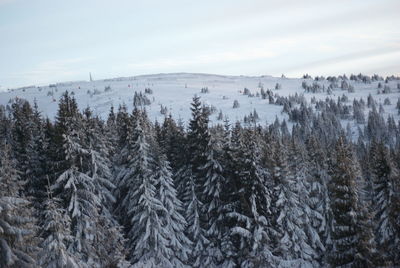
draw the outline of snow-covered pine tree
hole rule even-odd
[[[46,198],[46,186],[47,182],[46,175],[46,160],[47,162],[46,156],[48,148],[48,143],[46,140],[44,129],[44,123],[35,100],[34,107],[32,117],[32,137],[29,142],[27,148],[28,162],[29,172],[27,172],[27,183],[26,187],[28,196],[32,197],[32,201],[35,208],[37,214]]]
[[[31,105],[26,100],[22,99],[15,99],[11,106],[13,127],[12,128],[12,153],[17,162],[18,169],[23,180],[27,180],[29,176],[30,170],[28,150],[29,144],[31,143],[32,137],[33,121],[32,119],[33,115],[33,111]]]
[[[238,162],[240,165],[237,176],[239,177],[237,192],[239,199],[238,210],[230,213],[230,217],[235,218],[236,225],[230,229],[233,236],[237,236],[238,242],[238,259],[240,267],[267,267],[276,265],[276,259],[272,254],[271,247],[271,234],[272,232],[270,218],[271,193],[268,187],[269,183],[267,170],[261,164],[261,141],[258,135],[257,129],[243,129],[240,152]]]
[[[306,162],[308,166],[307,169],[308,171],[309,195],[308,199],[312,217],[310,219],[310,227],[317,231],[319,239],[323,247],[318,242],[318,240],[312,241],[310,245],[313,247],[318,254],[317,260],[321,266],[323,266],[326,246],[326,242],[328,234],[327,222],[329,201],[327,184],[328,186],[328,177],[325,160],[326,156],[322,149],[318,139],[315,135],[311,134],[306,143],[307,153],[308,153]]]
[[[60,175],[52,186],[52,189],[55,193],[57,198],[61,199],[72,221],[71,229],[74,240],[69,246],[71,253],[79,257],[81,261],[91,266],[97,265],[98,258],[93,247],[93,241],[96,230],[95,222],[98,217],[98,208],[100,204],[99,198],[96,194],[96,189],[93,178],[89,176],[84,166],[89,160],[89,153],[79,142],[82,138],[74,129],[70,134],[65,136],[65,142],[64,146],[66,158],[70,166]]]
[[[177,192],[174,185],[172,177],[171,169],[165,155],[158,153],[156,156],[156,165],[157,163],[155,179],[156,180],[157,196],[165,209],[159,218],[163,225],[163,228],[167,229],[168,239],[169,240],[168,244],[172,252],[170,260],[172,267],[183,267],[188,261],[190,252],[191,242],[185,235],[185,230],[187,223],[183,215],[182,216],[183,207],[182,203],[177,197]]]
[[[96,223],[94,238],[95,249],[99,258],[99,266],[104,267],[112,265],[126,265],[124,245],[125,241],[122,234],[120,226],[114,217],[111,212],[114,204],[116,200],[112,192],[116,186],[111,182],[113,181],[112,174],[110,169],[111,163],[108,158],[109,154],[109,150],[103,125],[99,118],[93,116],[89,108],[84,111],[83,125],[84,135],[84,146],[88,148],[89,158],[87,165],[88,170],[87,174],[93,179],[93,183],[95,187],[95,192],[99,199],[98,218],[93,219]]]
[[[206,236],[205,224],[207,223],[206,211],[203,204],[204,196],[205,172],[202,168],[205,166],[207,160],[204,154],[209,140],[208,119],[208,115],[207,110],[201,107],[200,98],[195,96],[192,103],[192,117],[189,124],[189,128],[187,136],[187,154],[184,162],[175,177],[175,181],[178,191],[178,196],[183,202],[186,212],[186,220],[188,224],[186,231],[188,238],[192,241],[191,264],[195,267],[199,267],[204,264],[204,259],[207,255],[205,249],[208,243]]]
[[[74,241],[70,231],[71,220],[68,214],[65,210],[61,208],[60,201],[62,201],[52,197],[51,189],[48,189],[48,198],[44,204],[43,217],[44,219],[42,224],[43,232],[42,236],[44,239],[41,244],[41,250],[38,257],[38,264],[44,268],[76,268],[80,267],[80,261],[75,258],[75,256],[68,251],[68,245]]]
[[[225,120],[221,146],[222,154],[220,159],[220,163],[222,167],[223,174],[222,175],[225,180],[221,186],[223,190],[220,194],[220,198],[222,202],[222,217],[223,235],[221,243],[221,250],[223,254],[223,262],[221,266],[229,268],[237,267],[237,258],[238,254],[236,244],[236,237],[231,234],[231,229],[237,225],[236,218],[228,216],[233,212],[238,212],[239,199],[238,199],[236,183],[237,179],[237,173],[236,171],[239,166],[237,164],[238,158],[234,155],[238,155],[238,150],[234,150],[240,147],[238,142],[234,142],[239,140],[239,130],[231,133],[229,121]]]
[[[35,221],[32,217],[32,210],[28,201],[21,194],[24,182],[20,178],[18,172],[15,168],[10,155],[10,146],[6,144],[1,144],[0,155],[0,268],[34,267],[38,241],[36,237],[36,230]]]
[[[393,265],[400,265],[399,254],[396,254],[400,243],[399,223],[395,223],[398,216],[400,204],[398,198],[398,193],[395,186],[399,184],[400,175],[391,158],[390,157],[389,152],[384,143],[373,140],[370,151],[370,160],[371,174],[373,185],[373,200],[375,215],[375,235],[378,248],[382,257]]]
[[[58,155],[58,167],[55,180],[51,185],[51,189],[54,193],[56,198],[60,198],[63,209],[66,209],[71,219],[71,230],[74,240],[68,247],[69,251],[84,264],[96,268],[99,264],[99,257],[94,249],[94,240],[96,233],[96,221],[99,215],[100,200],[93,177],[89,174],[90,170],[89,165],[91,158],[90,152],[85,146],[85,138],[82,117],[78,110],[76,101],[65,92],[61,98],[55,126],[55,145],[61,146],[62,150],[57,147]]]
[[[118,135],[118,150],[122,150],[126,145],[127,140],[128,136],[128,130],[130,126],[130,119],[129,115],[127,111],[127,108],[125,104],[121,105],[123,106],[119,106],[118,112],[116,118],[116,127]]]
[[[219,140],[215,136],[210,138],[209,142],[206,149],[207,161],[206,165],[202,168],[205,170],[206,178],[203,191],[204,199],[204,206],[208,216],[208,220],[205,227],[206,231],[206,236],[209,241],[206,248],[207,256],[204,263],[207,267],[216,267],[223,261],[223,257],[221,247],[221,242],[224,236],[225,227],[223,220],[223,205],[222,194],[224,184],[225,185],[226,181],[223,175],[224,171],[220,162],[222,152],[221,151],[221,145]]]
[[[369,241],[365,237],[366,230],[360,229],[367,226],[360,219],[361,208],[359,205],[358,192],[356,181],[360,175],[357,161],[354,157],[351,147],[346,143],[345,139],[342,135],[337,142],[331,168],[331,175],[332,179],[329,186],[330,206],[333,216],[330,233],[332,243],[328,258],[328,263],[333,267],[341,267],[345,266],[352,267],[357,267],[361,263],[365,265],[360,267],[367,267],[371,262],[372,255],[370,251],[366,250],[370,248],[368,245]]]
[[[178,126],[172,116],[165,117],[165,118],[161,128],[160,146],[162,151],[166,154],[167,158],[170,163],[173,172],[175,173],[181,168],[182,168],[186,159],[185,154],[181,153],[185,150],[186,143],[185,145],[184,129]]]
[[[12,130],[11,124],[12,126],[11,121],[9,117],[7,115],[5,107],[2,105],[0,105],[0,144],[8,142],[9,144],[11,141],[11,128]]]
[[[136,111],[138,117],[134,122],[132,132],[127,141],[132,153],[128,158],[128,163],[126,168],[120,176],[120,185],[126,186],[126,194],[122,195],[120,207],[121,215],[126,215],[127,220],[124,221],[129,241],[129,257],[134,267],[181,267],[186,254],[184,246],[184,235],[176,233],[184,224],[178,216],[179,208],[175,206],[175,210],[168,211],[167,206],[171,206],[173,201],[173,188],[169,188],[171,182],[168,178],[168,164],[163,168],[159,166],[153,150],[150,149],[150,144],[154,144],[150,123],[142,111]],[[161,183],[165,180],[161,188]],[[158,192],[162,189],[162,193]],[[178,242],[182,243],[180,246]]]
[[[88,151],[90,160],[87,162],[88,175],[93,178],[97,194],[100,198],[101,206],[105,209],[110,210],[115,202],[115,198],[112,193],[116,186],[113,183],[113,176],[110,169],[112,165],[108,157],[109,155],[109,150],[104,128],[100,119],[96,117],[92,117],[91,111],[87,109],[85,112],[85,116],[82,123],[84,134],[83,138],[84,146]]]
[[[42,130],[42,123],[40,114],[36,103],[35,101],[33,110],[29,102],[23,99],[17,99],[13,102],[11,111],[12,111],[13,124],[12,131],[12,154],[17,162],[16,165],[22,180],[26,182],[24,188],[27,197],[33,204],[36,209],[38,209],[45,198],[46,189],[45,188],[46,182],[44,178],[44,158],[46,147],[44,143],[44,134]]]
[[[205,166],[207,161],[205,153],[210,137],[208,126],[208,113],[206,109],[202,108],[199,96],[195,96],[191,104],[192,117],[189,123],[189,128],[187,137],[188,141],[188,150],[190,154],[189,158],[189,162],[192,168],[192,172],[195,178],[195,181],[197,194],[201,201],[203,201],[203,190],[205,178],[205,171],[201,168]],[[207,220],[202,217],[202,220]]]
[[[300,191],[306,191],[306,189],[300,189],[305,185],[299,180],[306,180],[304,169],[295,165],[299,165],[298,155],[292,155],[299,153],[291,151],[291,159],[289,159],[289,152],[287,146],[278,139],[274,141],[272,162],[270,165],[271,173],[274,183],[273,194],[274,192],[273,204],[274,218],[276,225],[276,232],[274,236],[274,243],[276,244],[275,253],[280,259],[280,266],[285,267],[290,267],[297,264],[301,267],[303,265],[312,265],[313,258],[315,255],[314,249],[310,246],[306,231],[303,224],[309,224],[310,220],[305,210],[306,200],[300,200],[300,196],[305,195]]]
[[[189,265],[193,267],[202,267],[204,259],[207,257],[206,248],[209,242],[206,237],[206,232],[201,224],[201,210],[203,206],[197,195],[195,180],[194,176],[193,176],[191,167],[189,166],[185,171],[185,183],[183,200],[185,205],[185,207],[187,226],[186,232],[187,236],[192,242],[192,244],[189,261]]]
[[[108,150],[109,148],[108,157],[111,161],[112,160],[117,152],[118,152],[118,134],[117,129],[116,116],[114,112],[114,108],[115,107],[111,106],[105,126],[105,132],[107,144]]]
[[[287,214],[298,215],[292,218],[293,223],[288,223],[286,220],[287,227],[285,228],[287,233],[291,233],[291,240],[293,243],[294,247],[292,251],[301,259],[303,263],[318,266],[325,249],[318,232],[319,230],[312,225],[312,222],[324,220],[323,214],[319,214],[318,210],[313,210],[310,194],[312,189],[312,185],[309,180],[310,176],[309,168],[307,165],[305,148],[303,146],[301,142],[292,137],[289,145],[288,160],[290,175],[289,175],[293,180],[294,192],[298,199],[293,208],[284,208]],[[285,216],[289,218],[291,216]]]

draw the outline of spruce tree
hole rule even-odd
[[[186,243],[189,243],[182,232],[186,223],[179,213],[179,201],[175,205],[176,199],[168,164],[162,157],[157,158],[156,149],[150,150],[150,144],[156,145],[151,130],[151,126],[143,112],[137,111],[139,117],[135,121],[132,132],[127,141],[131,149],[132,155],[129,155],[127,168],[120,176],[120,185],[126,186],[126,194],[121,196],[120,210],[130,220],[124,221],[129,241],[129,257],[134,267],[183,267],[187,254]]]
[[[4,268],[35,267],[36,260],[37,244],[35,220],[32,216],[32,210],[28,201],[21,193],[22,192],[24,183],[19,176],[18,172],[15,167],[10,155],[10,149],[9,145],[3,144],[0,151],[0,267]]]
[[[42,223],[44,240],[41,244],[42,249],[39,255],[38,261],[39,267],[50,268],[71,268],[80,267],[79,260],[75,259],[75,256],[68,251],[68,246],[73,240],[70,229],[71,219],[64,209],[61,208],[60,200],[53,198],[50,189],[48,192],[48,198],[44,205],[45,207],[43,212],[44,216],[44,222]]]
[[[203,192],[206,211],[208,217],[208,221],[206,224],[206,235],[209,241],[206,251],[207,251],[207,257],[204,264],[210,267],[215,267],[222,262],[222,257],[221,242],[224,236],[223,213],[222,187],[223,187],[226,181],[223,175],[224,171],[220,162],[221,154],[221,150],[219,142],[216,138],[211,138],[207,146],[206,152],[207,156],[207,163],[203,168],[206,172],[206,178]]]
[[[360,267],[360,262],[366,265],[361,267],[369,267],[371,262],[370,259],[372,254],[369,250],[368,239],[364,239],[366,230],[360,229],[367,226],[360,220],[361,207],[359,206],[358,191],[356,185],[356,181],[360,175],[357,161],[354,157],[352,150],[342,135],[338,140],[336,145],[334,157],[331,168],[331,173],[332,179],[329,186],[330,202],[330,206],[333,215],[331,232],[332,246],[329,253],[328,261],[331,266],[336,267],[346,266],[351,267]]]
[[[90,172],[91,154],[85,143],[84,126],[81,115],[78,110],[76,101],[65,92],[60,101],[56,123],[54,143],[57,147],[58,159],[58,166],[55,175],[55,180],[50,189],[54,192],[56,198],[62,200],[62,207],[66,209],[71,219],[71,232],[74,238],[73,242],[68,245],[69,250],[83,263],[86,265],[95,267],[99,265],[99,258],[94,248],[94,241],[96,234],[96,222],[99,216],[99,208],[101,204],[101,200],[97,192],[95,179],[91,176]],[[62,149],[58,148],[60,145]]]
[[[396,187],[399,183],[400,175],[398,170],[395,166],[390,157],[389,152],[385,145],[381,142],[373,141],[371,147],[371,154],[370,159],[371,173],[373,184],[373,202],[374,206],[376,227],[375,232],[377,247],[385,260],[395,265],[399,265],[400,261],[398,258],[397,250],[400,240],[399,226],[395,219],[398,218],[399,206],[398,193]]]
[[[107,141],[104,134],[105,131],[102,122],[98,117],[92,117],[91,109],[86,109],[83,121],[84,138],[84,146],[88,148],[89,158],[87,165],[88,170],[87,174],[93,179],[93,183],[95,187],[95,193],[99,200],[98,215],[98,219],[93,219],[96,223],[94,241],[96,252],[99,257],[99,262],[100,266],[105,266],[113,264],[126,264],[124,247],[125,240],[122,235],[121,228],[112,214],[113,206],[116,200],[112,192],[116,187],[113,183],[114,180],[110,169],[111,163],[109,159],[109,149]]]
[[[201,224],[201,210],[203,206],[197,195],[196,187],[195,182],[195,178],[191,172],[192,168],[188,168],[185,173],[185,192],[184,199],[186,216],[187,226],[186,233],[188,237],[192,242],[191,252],[190,253],[189,264],[193,267],[202,267],[204,261],[207,257],[206,248],[209,242],[206,237],[206,232]]]
[[[174,185],[172,177],[171,168],[169,167],[169,163],[166,159],[165,155],[159,154],[157,157],[156,187],[158,192],[158,197],[161,201],[163,206],[168,212],[167,214],[161,215],[160,219],[163,223],[164,228],[167,228],[169,242],[169,246],[173,251],[171,258],[172,267],[180,267],[187,263],[190,252],[190,247],[191,243],[184,233],[187,223],[182,213],[183,209],[183,204],[177,197],[177,192]]]
[[[255,267],[272,266],[276,265],[276,258],[272,255],[271,244],[271,226],[270,217],[271,193],[268,187],[270,183],[268,179],[269,175],[266,170],[261,164],[261,153],[259,144],[260,140],[255,129],[245,129],[242,136],[240,152],[238,160],[240,164],[237,175],[240,180],[237,183],[237,193],[239,196],[239,202],[237,210],[231,213],[231,217],[235,218],[235,225],[231,230],[232,235],[236,236],[238,240],[238,262],[241,267]]]
[[[308,173],[307,181],[309,185],[308,200],[312,216],[310,219],[310,227],[314,229],[318,234],[317,236],[319,240],[311,240],[311,245],[318,254],[317,260],[320,265],[324,265],[324,257],[327,244],[328,230],[327,222],[328,222],[329,211],[328,209],[329,205],[328,186],[327,188],[328,180],[327,168],[325,160],[326,156],[317,137],[312,134],[306,142],[307,153],[307,161],[306,161]]]

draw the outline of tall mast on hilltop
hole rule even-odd
[[[92,82],[93,81],[91,73],[89,73],[90,78],[90,82]]]

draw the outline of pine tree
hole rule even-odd
[[[112,160],[117,152],[118,148],[118,134],[117,129],[116,116],[114,112],[114,108],[112,105],[106,122],[105,128],[105,132],[107,139],[107,144],[109,149],[108,156],[109,159]]]
[[[158,162],[156,157],[154,151],[150,150],[150,144],[154,144],[154,139],[151,133],[151,127],[145,115],[137,110],[139,118],[135,121],[132,133],[127,141],[131,149],[132,154],[128,159],[129,162],[127,167],[120,176],[120,185],[126,186],[126,194],[121,196],[120,211],[126,215],[129,220],[125,222],[129,244],[130,251],[129,256],[135,267],[178,267],[182,266],[187,254],[183,244],[187,242],[182,233],[179,233],[185,224],[183,218],[179,216],[179,202],[172,208],[172,203],[176,201],[174,195],[174,191],[171,184],[172,183],[168,169],[168,165],[162,161]]]
[[[95,249],[99,258],[99,263],[102,267],[113,264],[117,264],[126,265],[124,245],[125,241],[122,234],[121,228],[112,214],[113,205],[116,200],[112,192],[116,187],[113,183],[112,173],[110,169],[111,163],[108,158],[109,154],[109,149],[105,138],[103,125],[99,118],[92,117],[91,109],[86,109],[83,122],[84,136],[84,145],[88,150],[89,155],[88,166],[88,170],[87,174],[93,179],[93,183],[95,187],[95,193],[99,200],[98,215],[98,219],[93,219],[96,223],[94,238]]]
[[[183,164],[182,168],[178,171],[176,182],[178,185],[178,194],[183,202],[186,209],[186,219],[188,224],[186,232],[193,245],[191,254],[192,264],[195,268],[204,264],[205,258],[207,258],[207,254],[205,250],[209,242],[206,236],[206,224],[208,221],[204,204],[205,197],[204,193],[205,177],[205,172],[203,168],[207,161],[205,153],[209,139],[208,120],[208,115],[207,110],[201,107],[200,98],[195,96],[192,103],[192,118],[189,124],[189,128],[187,136],[187,148],[188,154],[186,160]]]
[[[95,221],[98,216],[98,208],[100,204],[100,200],[95,193],[96,189],[93,178],[88,175],[83,165],[88,162],[89,152],[79,144],[79,140],[78,133],[74,131],[69,135],[65,137],[65,144],[64,144],[66,159],[69,163],[69,167],[60,175],[52,186],[57,198],[60,198],[65,206],[72,221],[72,226],[74,241],[69,246],[72,253],[80,257],[81,261],[91,265],[97,261],[98,256],[94,255],[93,241],[95,232]]]
[[[172,267],[172,264],[167,256],[172,254],[171,249],[168,248],[168,233],[162,226],[159,216],[160,212],[168,213],[162,209],[164,209],[160,200],[156,198],[155,178],[151,175],[151,169],[154,165],[153,160],[150,155],[149,146],[142,128],[139,123],[136,127],[137,137],[135,144],[137,156],[133,156],[131,164],[132,173],[125,177],[123,181],[127,182],[131,188],[124,200],[123,204],[130,219],[131,225],[128,234],[130,241],[131,252],[129,253],[132,262],[138,267],[156,267],[160,266],[165,267]]]
[[[185,209],[186,213],[187,228],[186,233],[188,237],[192,242],[193,244],[191,249],[189,265],[193,267],[202,267],[203,261],[207,256],[206,247],[209,242],[206,237],[206,232],[203,228],[201,224],[201,210],[203,206],[197,195],[195,181],[195,179],[192,173],[192,169],[189,167],[185,173],[185,187],[183,200],[186,205]]]
[[[35,100],[34,107],[32,117],[32,137],[28,144],[27,151],[28,159],[27,164],[29,168],[29,172],[27,172],[27,184],[26,186],[28,195],[33,198],[32,201],[36,210],[39,210],[46,198],[46,186],[47,182],[46,175],[46,155],[48,148],[48,143],[46,140],[44,128],[44,123]]]
[[[204,171],[202,168],[205,164],[207,160],[205,154],[206,148],[209,141],[208,120],[208,114],[206,110],[201,107],[200,97],[194,96],[191,109],[192,111],[192,118],[189,123],[188,137],[188,149],[190,153],[190,157],[189,161],[191,165],[193,170],[192,172],[196,179],[196,189],[202,201],[202,194],[203,190],[201,188],[204,184]]]
[[[302,200],[307,195],[303,193],[308,190],[305,185],[306,175],[303,168],[299,162],[299,153],[294,145],[292,145],[289,152],[287,147],[278,140],[274,141],[272,163],[270,164],[271,172],[274,184],[273,194],[273,209],[274,221],[276,224],[274,239],[275,246],[275,252],[281,259],[279,264],[283,267],[289,267],[297,263],[300,265],[311,265],[315,256],[315,252],[309,244],[309,239],[306,226],[310,224],[309,208],[307,200]]]
[[[271,203],[271,193],[267,187],[270,183],[267,178],[269,176],[265,168],[261,167],[260,149],[258,145],[260,141],[255,129],[245,129],[242,136],[239,162],[240,166],[237,174],[240,179],[237,183],[237,193],[239,196],[239,202],[237,211],[232,212],[230,216],[235,218],[236,225],[231,229],[232,235],[237,236],[238,242],[238,259],[240,267],[255,267],[272,266],[276,265],[276,259],[273,255],[270,247],[271,237],[270,207]]]
[[[167,213],[161,215],[159,219],[163,222],[163,227],[167,229],[169,245],[173,252],[171,255],[171,263],[173,267],[182,267],[188,261],[188,257],[190,253],[190,247],[191,243],[184,233],[187,223],[184,217],[181,213],[183,209],[182,202],[177,197],[177,193],[173,183],[172,174],[170,170],[169,164],[165,156],[161,154],[157,158],[156,187],[158,190],[158,197],[160,200]]]
[[[52,197],[50,189],[48,192],[49,197],[45,203],[45,208],[43,212],[44,216],[44,222],[42,223],[45,240],[41,244],[42,249],[39,255],[38,261],[39,267],[54,268],[71,268],[80,267],[79,260],[76,260],[74,256],[69,252],[67,246],[74,240],[70,232],[71,219],[64,209],[61,208],[60,201],[62,201]]]
[[[17,162],[18,169],[23,180],[27,180],[30,174],[30,168],[29,161],[28,148],[31,142],[32,138],[33,120],[32,121],[33,113],[32,109],[30,105],[26,100],[20,99],[16,99],[12,106],[13,125],[12,132],[12,152]]]
[[[94,248],[94,241],[96,234],[96,222],[99,216],[99,208],[101,204],[101,200],[97,192],[95,179],[91,176],[90,172],[91,154],[85,143],[84,126],[82,119],[82,115],[78,112],[76,101],[65,92],[60,101],[58,113],[56,120],[55,137],[55,142],[59,156],[58,160],[59,164],[54,181],[51,186],[51,190],[54,191],[55,197],[60,199],[62,203],[62,208],[66,209],[72,222],[71,229],[74,241],[67,247],[83,264],[96,267],[99,263],[99,258]],[[57,147],[61,145],[62,150]]]
[[[327,184],[328,180],[328,175],[326,169],[326,164],[325,162],[326,156],[323,151],[319,142],[315,135],[311,135],[306,142],[306,146],[308,154],[308,159],[307,163],[309,191],[308,196],[309,205],[312,216],[310,219],[310,227],[314,229],[318,234],[317,236],[320,241],[312,239],[311,245],[319,255],[316,260],[318,261],[320,265],[324,265],[324,257],[327,244],[328,228],[327,224],[328,218],[328,212],[329,200]]]
[[[186,159],[184,153],[186,144],[185,143],[184,131],[182,127],[178,126],[173,119],[171,115],[169,117],[165,117],[165,119],[161,128],[160,146],[162,151],[166,154],[167,158],[170,163],[172,170],[175,174],[180,168],[182,168]]]
[[[239,126],[237,126],[236,131],[231,133],[228,120],[225,120],[224,130],[222,137],[222,154],[220,163],[223,171],[222,175],[225,180],[221,187],[223,190],[220,195],[222,206],[222,214],[221,225],[224,226],[223,233],[223,237],[221,242],[221,250],[223,254],[223,260],[222,267],[237,267],[238,263],[237,257],[238,255],[237,237],[231,234],[231,229],[237,226],[237,218],[232,215],[233,212],[238,213],[238,208],[239,202],[236,185],[238,180],[237,177],[237,170],[239,166],[237,161],[239,160],[236,156],[238,153],[238,143],[234,142],[239,140]]]
[[[222,219],[223,215],[222,187],[224,186],[226,180],[223,175],[223,169],[220,160],[221,149],[218,140],[215,138],[211,138],[206,149],[207,159],[207,163],[203,168],[206,172],[206,179],[203,192],[205,201],[204,207],[207,209],[208,221],[206,224],[206,235],[209,241],[206,251],[207,251],[207,257],[203,265],[210,267],[215,267],[222,262],[223,254],[222,256],[221,244],[224,234],[224,228]]]
[[[400,235],[398,227],[398,223],[396,223],[396,217],[398,217],[398,212],[399,200],[397,200],[396,183],[397,185],[400,177],[399,172],[396,168],[391,159],[387,147],[381,142],[373,141],[371,147],[371,157],[370,161],[371,169],[371,173],[373,184],[373,201],[375,213],[376,230],[375,231],[376,235],[377,247],[380,251],[383,258],[395,265],[400,264],[400,260],[396,258],[396,254],[397,248],[400,242]]]
[[[368,240],[363,239],[365,230],[359,229],[367,226],[360,221],[361,208],[359,206],[358,193],[356,185],[356,180],[359,176],[359,171],[358,164],[349,145],[345,141],[342,135],[337,142],[335,153],[331,169],[332,180],[329,186],[330,202],[330,206],[333,215],[331,232],[332,246],[328,260],[331,266],[336,267],[344,266],[353,267],[359,267],[360,262],[366,265],[361,267],[368,267],[371,256],[371,252],[365,249],[369,249]]]
[[[23,182],[20,178],[17,170],[15,169],[14,164],[10,157],[10,149],[9,145],[2,145],[0,152],[0,267],[5,268],[12,267],[35,267],[35,257],[37,249],[37,243],[35,222],[32,216],[32,211],[30,208],[30,204],[20,193],[23,188]]]

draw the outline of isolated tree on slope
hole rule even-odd
[[[23,185],[10,157],[10,149],[8,145],[2,145],[0,152],[0,267],[3,268],[35,267],[35,253],[37,242],[34,237],[35,233],[35,228],[31,210],[29,207],[29,203],[24,197],[20,195]]]

